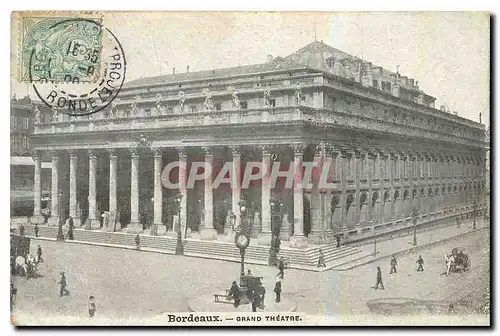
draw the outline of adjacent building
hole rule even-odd
[[[58,224],[58,216],[71,216],[88,229],[99,229],[98,219],[103,211],[109,211],[109,231],[141,232],[149,229],[152,234],[164,234],[181,225],[187,225],[195,238],[216,240],[243,217],[251,226],[251,235],[265,245],[269,243],[273,232],[294,247],[330,243],[338,233],[347,239],[411,225],[413,208],[418,209],[418,223],[469,214],[475,200],[482,209],[486,200],[480,197],[486,184],[484,125],[435,108],[435,98],[424,92],[415,80],[345,53],[316,40],[289,56],[270,59],[267,63],[206,71],[186,72],[173,71],[171,75],[139,79],[127,83],[109,109],[87,117],[71,118],[61,111],[54,119],[35,123],[32,141],[34,164],[35,215],[40,213],[43,186],[48,182],[41,169],[44,161],[51,161],[51,225]],[[162,169],[168,162],[179,161],[181,168],[188,168],[193,161],[206,161],[218,166],[230,161],[237,172],[249,162],[259,161],[267,168],[275,161],[292,164],[315,160],[332,162],[330,177],[335,188],[324,190],[314,187],[309,190],[270,188],[266,178],[247,189],[220,187],[213,190],[211,178],[197,182],[192,190],[185,187],[185,169],[176,169],[173,173],[180,183],[180,189],[165,189],[161,180]],[[171,206],[178,200],[180,209]]]

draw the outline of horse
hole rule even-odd
[[[36,273],[36,269],[37,263],[35,258],[33,255],[29,255],[26,257],[20,256],[16,257],[15,262],[15,273],[24,275],[27,278],[33,277]]]

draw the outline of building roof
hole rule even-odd
[[[252,74],[264,72],[276,71],[290,69],[303,69],[308,67],[290,60],[285,60],[281,61],[278,57],[272,62],[250,65],[218,69],[179,73],[162,76],[157,76],[138,79],[127,82],[123,87],[128,88],[138,86],[143,86],[175,82],[194,80],[205,80],[205,79]]]

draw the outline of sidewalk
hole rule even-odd
[[[472,220],[460,222],[460,229],[456,224],[442,227],[432,230],[417,232],[417,246],[413,246],[413,231],[410,227],[408,231],[410,234],[381,241],[376,241],[376,243],[372,240],[357,247],[363,251],[360,253],[363,257],[357,259],[340,265],[334,266],[331,269],[339,271],[349,270],[378,260],[391,257],[394,255],[398,256],[426,248],[430,245],[434,244],[460,236],[474,233]],[[476,230],[482,230],[489,229],[489,222],[481,218],[476,220]],[[373,255],[376,248],[376,256]]]

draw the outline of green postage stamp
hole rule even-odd
[[[18,63],[18,69],[19,79],[24,82],[35,83],[94,83],[99,77],[99,69],[101,61],[102,39],[102,31],[101,18],[97,15],[79,13],[79,15],[59,13],[49,13],[45,15],[37,13],[32,16],[28,13],[24,13],[20,18],[19,32],[21,39],[21,59]]]

